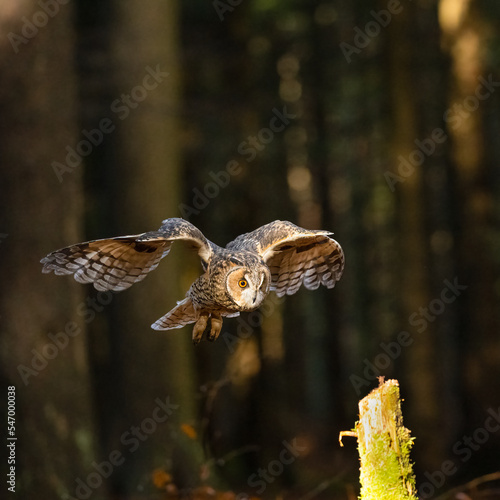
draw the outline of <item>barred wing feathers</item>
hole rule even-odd
[[[329,288],[333,288],[342,275],[344,264],[344,254],[341,247],[331,236],[331,232],[320,230],[306,230],[286,221],[275,221],[261,227],[254,231],[240,236],[228,245],[228,248],[246,250],[257,252],[265,261],[271,272],[271,288],[279,296],[295,294],[302,284],[308,289],[313,290],[323,285]]]
[[[177,305],[171,310],[151,325],[151,328],[155,330],[166,330],[180,328],[188,324],[196,322],[199,318],[199,313],[194,306],[191,297],[187,296],[184,300],[177,302]],[[222,314],[226,317],[235,317],[239,316],[240,312],[236,312],[228,314]]]
[[[49,273],[53,271],[56,275],[73,274],[76,281],[80,283],[93,283],[95,288],[100,291],[121,291],[144,279],[148,273],[156,268],[163,257],[169,253],[172,242],[164,241],[142,243],[136,239],[141,235],[127,236],[110,239],[95,240],[70,246],[51,253],[41,260],[43,267],[42,272]]]
[[[188,324],[193,323],[198,320],[199,315],[193,307],[192,299],[187,296],[184,300],[177,302],[177,306],[160,318],[153,324],[151,326],[152,329],[157,330],[166,330],[180,328]]]
[[[43,267],[42,272],[47,273],[53,272],[58,275],[73,274],[76,281],[82,283],[92,283],[98,291],[121,291],[144,279],[150,271],[155,270],[161,259],[168,254],[174,240],[184,240],[197,249],[203,262],[208,262],[213,254],[211,245],[197,228],[183,219],[166,219],[159,230],[136,235],[118,237],[109,239],[94,240],[74,245],[54,251],[41,260]]]

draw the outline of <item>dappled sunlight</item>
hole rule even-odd
[[[470,0],[440,0],[438,9],[439,21],[441,28],[445,34],[450,35],[454,34],[458,30],[466,15],[469,8]]]
[[[477,84],[477,78],[481,72],[482,61],[481,52],[482,48],[480,34],[472,29],[468,28],[457,34],[455,42],[451,51],[453,58],[453,67],[457,77],[458,83],[465,90],[472,91]]]
[[[7,33],[2,30],[4,25],[13,21],[18,21],[26,10],[26,7],[30,5],[29,0],[3,0],[0,5],[0,34],[2,39],[7,37]]]
[[[258,347],[255,338],[240,341],[237,346],[235,351],[229,359],[227,363],[227,376],[241,395],[249,389],[251,380],[258,374],[261,368],[261,362],[258,351]]]
[[[279,90],[280,97],[287,102],[296,102],[302,97],[302,86],[298,78],[300,67],[299,60],[291,54],[289,54],[282,57],[277,64],[277,71],[281,78]]]
[[[399,381],[405,425],[416,440],[411,453],[419,498],[482,500],[487,487],[497,495],[500,440],[500,139],[500,2],[473,0],[296,1],[238,0],[123,2],[77,0],[0,0],[0,297],[0,370],[8,402],[3,409],[7,434],[7,490],[19,498],[126,500],[355,500],[360,494],[360,458],[352,430],[360,412],[359,404],[386,377]],[[401,468],[375,466],[384,476],[377,499],[396,489]],[[384,462],[389,443],[383,431],[378,458]],[[344,429],[350,437],[341,448],[337,437]]]

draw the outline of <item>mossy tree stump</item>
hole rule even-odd
[[[398,382],[394,380],[385,381],[381,378],[379,387],[373,391],[359,402],[359,418],[354,431],[341,432],[339,438],[342,446],[342,437],[347,435],[357,437],[360,460],[360,466],[361,500],[416,500],[415,478],[410,457],[410,451],[413,440],[410,436],[410,431],[403,426],[403,422]]]

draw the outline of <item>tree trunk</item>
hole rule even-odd
[[[76,98],[74,67],[74,34],[72,26],[72,5],[54,2],[50,17],[35,0],[20,2],[13,0],[2,3],[2,33],[8,33],[0,47],[0,155],[2,162],[0,173],[0,242],[0,273],[3,285],[0,303],[0,314],[2,326],[1,353],[2,390],[6,392],[6,385],[15,387],[15,454],[16,494],[23,499],[58,498],[75,494],[76,481],[89,467],[93,456],[93,433],[84,323],[80,314],[86,308],[82,287],[72,280],[42,274],[39,260],[50,251],[81,239],[79,220],[81,213],[81,170],[76,168],[62,177],[57,176],[51,164],[65,161],[66,146],[75,147],[78,141],[75,104]]]
[[[198,483],[203,458],[199,441],[191,439],[180,431],[182,424],[195,425],[197,393],[190,328],[168,332],[155,332],[149,326],[182,299],[188,288],[181,287],[181,255],[192,251],[179,242],[157,270],[141,283],[122,294],[116,294],[109,308],[109,325],[98,325],[92,337],[94,362],[99,373],[107,382],[96,388],[97,396],[102,403],[103,434],[103,456],[118,448],[126,459],[111,479],[117,492],[130,491],[151,483],[151,472],[158,467],[164,467],[174,474],[176,484],[186,487]],[[109,220],[108,224],[99,224],[100,213],[91,213],[91,222],[107,235],[132,234],[157,229],[165,218],[178,216],[179,192],[179,85],[177,25],[177,2],[153,1],[145,9],[142,1],[111,2],[112,17],[107,27],[105,49],[112,68],[100,68],[109,77],[107,93],[112,96],[108,103],[104,98],[101,113],[108,113],[116,129],[106,138],[101,158],[95,158],[93,174],[107,189],[97,194],[98,206],[106,207]],[[173,410],[166,422],[156,422],[153,430],[140,425],[153,415],[158,399],[173,405]],[[133,426],[138,426],[144,439],[128,434]],[[107,165],[102,168],[103,157]]]
[[[410,451],[412,444],[409,430],[404,427],[399,392],[399,386],[397,380],[389,380],[384,383],[381,378],[380,386],[359,402],[359,420],[356,425],[356,432],[341,432],[340,437],[341,446],[343,435],[355,435],[358,440],[358,447],[360,458],[360,464],[361,500],[412,500],[416,500],[415,480],[410,459]]]
[[[425,271],[429,266],[428,242],[429,238],[426,229],[426,201],[424,195],[424,175],[426,167],[426,157],[416,146],[415,141],[421,139],[422,107],[419,94],[425,90],[416,86],[418,73],[415,68],[416,53],[411,43],[410,34],[416,30],[415,17],[421,15],[416,5],[408,4],[394,19],[388,28],[389,37],[391,84],[394,136],[392,147],[394,162],[391,170],[397,173],[399,179],[392,187],[398,197],[401,262],[401,307],[403,320],[402,329],[409,329],[414,341],[403,354],[403,362],[406,366],[409,405],[412,407],[408,410],[420,427],[413,430],[418,435],[428,435],[440,424],[440,388],[436,381],[440,379],[437,372],[439,364],[433,355],[436,351],[436,339],[430,322],[423,328],[417,329],[405,319],[410,318],[422,308],[428,305],[431,299],[429,277]],[[445,446],[444,435],[428,443],[424,450],[420,450],[420,461],[430,468],[437,467],[437,457],[443,456]]]

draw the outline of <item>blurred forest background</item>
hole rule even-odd
[[[488,475],[477,489],[458,488],[473,498],[500,498],[495,472],[500,471],[500,3],[492,0],[184,0],[0,0],[0,160],[1,392],[16,386],[16,492],[22,499],[59,498],[125,499],[195,497],[248,498],[354,499],[358,490],[358,458],[354,439],[339,448],[338,433],[355,425],[358,400],[376,386],[378,374],[400,380],[405,424],[416,438],[413,451],[420,498],[454,498],[451,489]],[[279,218],[310,228],[331,229],[346,252],[346,270],[335,290],[301,291],[281,302],[272,293],[262,311],[226,321],[218,342],[191,345],[191,327],[158,334],[149,325],[179,301],[201,269],[196,255],[179,244],[152,275],[123,294],[102,294],[69,278],[41,274],[39,260],[52,250],[80,241],[155,230],[166,217],[187,217],[211,240],[222,245],[242,233]],[[2,478],[8,471],[7,459],[1,461]],[[8,403],[1,408],[5,430]]]

